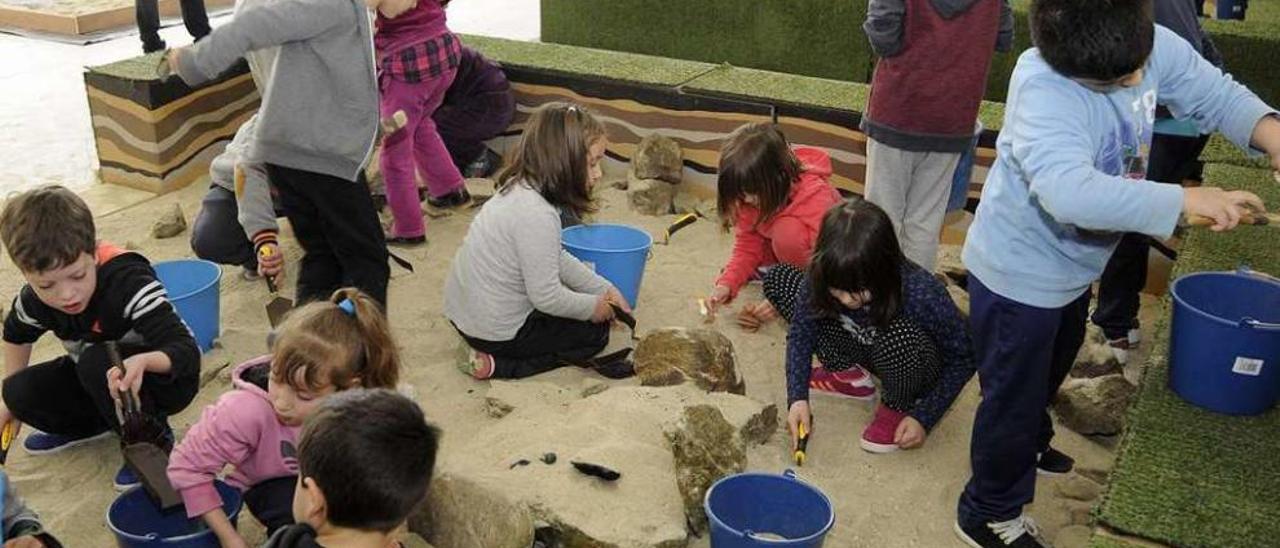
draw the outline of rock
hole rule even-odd
[[[739,436],[747,443],[759,445],[767,443],[779,426],[779,415],[776,405],[771,403],[761,408],[759,402],[752,400],[741,398],[729,393],[713,393],[709,395],[726,420],[737,427]]]
[[[188,227],[182,210],[180,204],[174,203],[172,208],[166,213],[160,216],[155,222],[152,227],[151,232],[152,237],[158,239],[164,239],[174,237],[181,233]]]
[[[128,251],[137,251],[141,249],[139,245],[135,241],[131,240],[127,240],[124,244],[124,249]]]
[[[1114,435],[1121,432],[1125,413],[1131,398],[1136,393],[1136,387],[1125,379],[1123,375],[1116,374],[1096,378],[1076,379],[1068,379],[1060,389],[1054,404],[1054,409],[1063,425],[1082,434],[1089,435]]]
[[[683,215],[692,213],[700,216],[706,219],[717,219],[719,214],[716,200],[712,199],[701,199],[692,193],[686,192],[678,192],[674,198],[673,207],[673,212],[678,215]]]
[[[534,537],[534,521],[527,507],[513,502],[500,491],[459,476],[443,473],[432,480],[426,501],[409,520],[409,529],[420,535],[433,545],[451,548],[526,548],[531,545]]]
[[[708,521],[702,505],[705,494],[714,482],[727,475],[741,472],[746,466],[745,444],[717,408],[709,405],[699,405],[686,408],[681,420],[665,432],[674,456],[677,484],[684,502],[685,513],[692,528],[697,532],[707,531]]]
[[[629,186],[629,181],[626,179],[621,179],[619,180],[613,181],[607,184],[608,187],[624,191],[628,190]]]
[[[673,209],[673,203],[676,192],[676,187],[657,179],[634,179],[629,182],[628,201],[633,210],[644,215],[661,216],[670,214]]]
[[[1093,532],[1090,527],[1078,525],[1073,525],[1060,529],[1053,539],[1053,546],[1056,548],[1086,548],[1090,546],[1090,542]]]
[[[491,397],[486,397],[485,402],[485,413],[494,418],[503,418],[514,410],[514,407],[508,403],[499,399]]]
[[[581,392],[569,388],[546,382],[530,381],[490,381],[490,386],[485,398],[485,412],[495,418],[503,418],[516,409],[521,407],[546,403],[553,404],[562,404],[582,397]]]
[[[961,259],[962,246],[958,245],[940,245],[938,250],[935,271],[941,273],[954,280],[963,279],[967,279],[968,272]]]
[[[1084,378],[1092,378],[1119,373],[1123,372],[1123,366],[1109,345],[1100,328],[1090,324],[1087,330],[1086,338],[1079,351],[1074,364],[1070,373],[1071,377]]]
[[[1109,471],[1101,469],[1081,466],[1078,463],[1074,470],[1077,474],[1100,484],[1106,484],[1109,475]]]
[[[598,379],[590,378],[584,380],[580,393],[581,397],[586,398],[608,390],[610,386],[608,383]]]
[[[637,148],[631,163],[631,171],[637,179],[658,179],[674,185],[681,183],[683,176],[683,153],[678,143],[667,137],[656,133],[652,133],[642,139]]]
[[[1101,495],[1102,485],[1082,476],[1073,474],[1056,483],[1055,488],[1059,494],[1069,499],[1087,502],[1097,499]]]
[[[728,392],[741,395],[745,393],[745,383],[736,369],[736,362],[732,342],[718,331],[703,328],[693,329],[678,328],[661,328],[651,332],[637,344],[633,357],[637,375],[642,386],[668,386],[682,383],[691,379],[701,389],[714,392]]]
[[[1092,512],[1093,506],[1091,503],[1076,501],[1066,501],[1065,505],[1069,516],[1069,523],[1073,525],[1090,525],[1092,521]]]

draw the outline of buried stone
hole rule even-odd
[[[631,163],[631,171],[637,179],[651,179],[660,180],[672,185],[678,184],[682,181],[683,173],[683,153],[678,143],[668,137],[654,133],[644,137],[638,145]]]
[[[1120,433],[1123,427],[1125,412],[1132,397],[1136,392],[1136,387],[1118,373],[1094,378],[1067,379],[1059,391],[1053,407],[1061,423],[1068,428],[1085,435],[1114,435]]]
[[[720,332],[706,328],[692,329],[678,328],[661,328],[651,332],[640,341],[635,350],[634,359],[636,374],[643,386],[672,386],[691,380],[701,389],[711,392],[727,392],[741,395],[745,394],[745,383],[736,369],[736,360],[732,342]]]

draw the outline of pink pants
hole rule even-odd
[[[403,111],[408,119],[405,127],[384,140],[380,160],[380,167],[385,181],[387,201],[391,209],[394,221],[391,231],[392,237],[417,237],[425,234],[425,223],[422,212],[415,175],[420,172],[432,197],[441,197],[462,188],[464,180],[444,144],[432,116],[442,102],[456,75],[456,69],[450,69],[433,79],[416,83],[408,83],[383,75],[380,111],[383,118],[389,118],[397,111]]]

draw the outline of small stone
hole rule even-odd
[[[683,153],[678,143],[667,137],[656,133],[652,133],[642,139],[638,145],[631,164],[631,171],[637,179],[654,179],[661,180],[673,185],[681,183],[683,175]]]
[[[142,248],[133,240],[127,240],[124,244],[124,249],[128,251],[136,251]]]
[[[172,208],[166,213],[160,216],[155,222],[152,227],[151,234],[153,238],[160,239],[164,239],[174,237],[181,233],[188,227],[182,210],[180,204],[174,203]]]
[[[1132,397],[1136,392],[1136,387],[1118,373],[1096,378],[1068,379],[1059,390],[1054,406],[1055,411],[1061,423],[1068,428],[1085,435],[1114,435],[1120,433],[1123,427],[1126,410]]]
[[[530,464],[530,461],[526,459],[519,459],[511,464],[508,469],[514,469],[514,468],[526,466]]]
[[[552,465],[556,463],[557,459],[557,455],[552,452],[548,452],[543,455],[540,460],[545,464]]]
[[[581,397],[586,398],[603,392],[609,389],[610,385],[602,380],[590,378],[583,382],[584,383],[580,392]]]
[[[939,273],[943,274],[952,279],[963,279],[967,277],[968,272],[961,259],[962,251],[962,246],[958,245],[940,245],[938,251],[935,271]]]
[[[710,329],[663,328],[652,331],[637,344],[633,357],[637,376],[643,386],[667,386],[679,384],[691,379],[700,389],[713,392],[728,392],[741,395],[745,394],[745,383],[736,369],[736,359],[732,343],[728,338],[718,331]]]
[[[608,187],[624,191],[628,190],[629,186],[629,183],[627,179],[620,179],[607,184]]]
[[[1089,325],[1085,342],[1082,344],[1070,373],[1071,377],[1084,378],[1093,378],[1120,373],[1124,370],[1122,365],[1099,327]]]
[[[1101,495],[1102,489],[1101,485],[1085,477],[1074,474],[1056,483],[1056,489],[1059,494],[1069,499],[1088,502],[1096,499]]]
[[[654,179],[637,179],[629,182],[628,201],[633,210],[644,215],[659,216],[667,215],[672,213],[676,187],[660,180]]]
[[[509,414],[514,410],[514,406],[500,399],[493,397],[486,397],[485,402],[485,411],[490,417],[497,418],[502,418]]]

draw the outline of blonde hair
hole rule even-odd
[[[286,383],[298,390],[317,390],[329,384],[339,391],[354,387],[377,388],[395,388],[399,374],[399,353],[380,305],[372,298],[354,288],[343,288],[334,292],[329,300],[312,302],[291,312],[282,325],[272,347],[271,375],[274,381]]]

